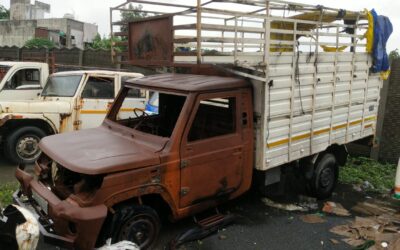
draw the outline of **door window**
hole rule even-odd
[[[236,133],[236,98],[232,97],[228,98],[221,98],[205,100],[201,101],[198,108],[196,115],[189,133],[188,140],[190,142],[207,139],[209,138],[231,134]]]
[[[82,98],[97,99],[113,99],[115,95],[114,80],[114,78],[94,77],[89,77],[89,78],[86,84],[82,93]]]
[[[22,69],[18,71],[17,71],[6,84],[5,87],[6,90],[18,90],[35,89],[39,89],[41,88],[40,83],[40,71],[37,69]]]

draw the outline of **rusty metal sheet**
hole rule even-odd
[[[164,16],[162,17],[158,17],[148,18],[132,22],[129,25],[129,59],[132,64],[139,65],[163,65],[173,63],[173,16]]]

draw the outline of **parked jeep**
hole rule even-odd
[[[49,135],[100,126],[107,112],[108,108],[112,103],[121,86],[121,81],[131,78],[141,77],[143,75],[136,73],[132,73],[108,71],[73,71],[71,72],[64,72],[51,75],[41,94],[37,100],[5,101],[0,101],[0,141],[6,157],[14,163],[33,163],[41,153],[38,144],[41,138]],[[148,96],[146,92],[135,91],[129,98],[129,108],[124,109],[120,116],[129,117],[135,117],[135,113],[133,108],[143,109]]]
[[[42,90],[47,80],[49,73],[49,69],[48,64],[44,63],[30,62],[10,62],[0,61],[0,101],[9,100],[23,100],[36,99],[38,95]]]

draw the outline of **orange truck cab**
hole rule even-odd
[[[97,128],[47,137],[41,141],[40,146],[43,153],[35,165],[35,177],[25,172],[22,166],[17,170],[16,175],[21,184],[21,190],[14,195],[15,201],[34,210],[40,219],[42,232],[47,240],[57,244],[82,249],[90,249],[110,238],[115,242],[126,239],[136,242],[142,248],[149,248],[157,237],[160,226],[158,211],[168,211],[171,218],[175,220],[189,216],[237,197],[249,189],[252,181],[254,150],[252,85],[243,79],[226,77],[170,74],[162,74],[129,81],[121,91],[102,125]],[[158,112],[149,114],[141,110],[136,110],[136,117],[120,117],[126,98],[139,90],[157,92],[159,96]]]

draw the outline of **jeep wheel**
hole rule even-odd
[[[46,133],[42,130],[36,127],[21,127],[12,132],[7,136],[6,140],[6,144],[4,148],[5,152],[5,156],[11,161],[16,164],[29,164],[34,163],[36,159],[40,156],[41,151],[39,147],[39,143],[42,138],[46,136]]]
[[[116,220],[114,220],[118,229],[113,236],[113,242],[118,242],[126,240],[136,243],[140,249],[148,249],[152,247],[158,237],[159,232],[160,228],[160,221],[159,217],[155,211],[151,208],[146,206],[128,206],[120,209],[116,212]]]
[[[337,160],[333,154],[328,153],[323,155],[316,163],[312,178],[309,181],[308,185],[312,195],[319,199],[324,199],[329,198],[332,194],[336,186],[338,178],[338,174],[339,170]]]

